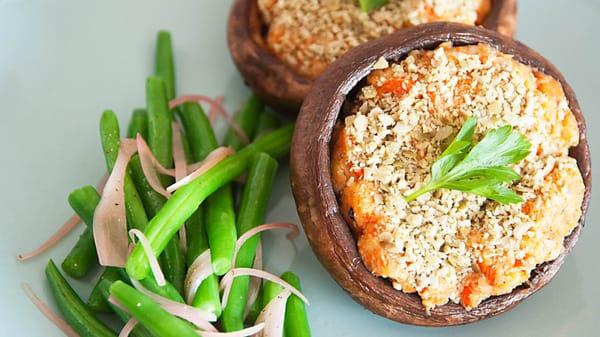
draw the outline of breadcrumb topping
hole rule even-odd
[[[372,39],[386,35],[403,28],[429,22],[440,21],[458,22],[473,25],[486,15],[490,5],[490,0],[390,0],[388,4],[369,13],[362,12],[356,0],[258,0],[258,5],[264,21],[268,27],[267,44],[278,57],[303,75],[312,78],[318,76],[326,66],[350,49]]]
[[[356,233],[358,248],[367,267],[376,275],[389,278],[396,289],[409,293],[417,292],[428,310],[452,300],[470,310],[488,297],[508,293],[529,279],[531,271],[539,264],[555,259],[563,250],[563,240],[578,224],[585,187],[575,159],[568,156],[568,149],[578,144],[578,126],[559,82],[552,78],[485,44],[455,47],[447,43],[433,50],[415,50],[400,62],[379,63],[359,90],[350,113],[336,129],[332,154],[333,181],[342,211]],[[481,139],[487,131],[505,125],[511,125],[531,142],[532,150],[529,156],[513,167],[523,178],[511,186],[525,201],[520,204],[500,204],[472,194],[444,189],[426,194],[409,203],[402,198],[428,182],[431,166],[470,115],[478,119],[475,140]]]

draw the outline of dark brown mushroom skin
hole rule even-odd
[[[227,35],[229,49],[234,63],[253,92],[264,100],[271,107],[292,117],[296,115],[313,82],[312,80],[302,76],[272,53],[266,44],[265,38],[265,28],[257,4],[257,0],[235,0],[231,8],[228,20]],[[498,31],[508,36],[513,36],[515,27],[517,6],[516,0],[492,0],[490,11],[481,26]]]
[[[402,323],[426,326],[446,326],[470,323],[503,313],[540,289],[551,280],[576,242],[582,228],[590,197],[591,185],[591,169],[585,122],[574,92],[559,71],[547,60],[526,46],[507,37],[486,29],[451,23],[434,23],[408,29],[366,44],[351,51],[332,64],[316,82],[305,100],[298,117],[291,152],[291,182],[298,213],[311,246],[319,260],[332,276],[356,301],[377,314]],[[373,65],[381,56],[390,61],[402,60],[410,51],[418,49],[432,49],[447,40],[459,45],[486,43],[507,54],[514,55],[515,59],[548,74],[560,82],[579,126],[579,144],[571,149],[570,155],[576,159],[585,185],[580,223],[564,241],[565,250],[557,259],[540,265],[533,271],[528,283],[518,287],[509,294],[489,298],[470,311],[466,311],[462,306],[452,303],[437,307],[427,315],[417,295],[403,293],[394,289],[388,280],[374,276],[363,264],[350,229],[341,213],[332,185],[330,165],[330,143],[334,126],[338,119],[343,102],[357,84],[370,73]]]

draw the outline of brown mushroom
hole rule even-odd
[[[446,326],[470,323],[497,315],[512,308],[548,283],[557,272],[567,254],[574,246],[583,226],[591,192],[591,176],[590,157],[584,119],[573,90],[558,70],[547,60],[523,44],[492,31],[481,28],[449,23],[434,23],[408,29],[366,44],[351,51],[334,63],[316,82],[305,100],[298,117],[291,155],[292,174],[291,181],[298,212],[308,239],[317,257],[333,277],[356,301],[377,314],[402,323],[429,326]],[[585,186],[585,193],[581,207],[582,215],[578,225],[564,241],[564,252],[554,260],[538,266],[533,272],[527,284],[523,284],[508,294],[489,298],[470,311],[457,304],[447,304],[437,307],[427,314],[417,295],[404,293],[394,289],[389,281],[375,276],[363,264],[350,228],[342,216],[332,185],[330,165],[330,141],[344,101],[356,85],[369,74],[374,64],[380,57],[394,61],[402,60],[410,51],[417,49],[431,49],[448,40],[457,45],[486,43],[507,54],[514,55],[515,59],[547,74],[560,81],[579,128],[579,145],[570,149],[570,156],[576,158]]]
[[[233,4],[229,15],[227,36],[229,49],[235,64],[251,89],[269,105],[277,110],[292,116],[296,115],[313,82],[314,81],[299,74],[270,51],[265,40],[265,28],[257,4],[257,0],[235,0]],[[517,7],[516,0],[492,0],[491,8],[481,26],[497,31],[511,37],[515,28]]]

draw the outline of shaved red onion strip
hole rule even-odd
[[[29,284],[25,283],[21,283],[21,287],[25,294],[38,309],[40,312],[69,337],[80,337],[67,322],[66,322],[58,315],[45,303],[34,293]]]
[[[104,174],[97,184],[96,187],[99,193],[102,194],[103,192],[109,177],[109,175],[108,174]]]
[[[164,275],[159,264],[156,256],[153,251],[149,241],[141,231],[137,229],[131,229],[129,232],[130,237],[132,242],[135,242],[135,236],[138,239],[149,261],[150,267],[155,278],[159,286],[165,286],[166,282]]]
[[[77,214],[73,214],[55,233],[38,247],[31,251],[26,253],[19,254],[16,259],[19,261],[25,261],[32,258],[36,257],[44,253],[53,247],[57,244],[67,235],[73,230],[81,223],[81,219]],[[97,184],[97,188],[100,193],[102,193],[108,177],[109,176],[105,174]]]
[[[174,176],[174,172],[163,167],[154,156],[151,150],[141,135],[139,133],[136,138],[136,142],[143,173],[151,187],[157,192],[166,198],[170,198],[171,194],[161,185],[157,171],[166,175]]]
[[[156,294],[146,288],[138,281],[134,279],[131,279],[132,284],[136,289],[156,302],[166,311],[176,316],[184,319],[192,323],[202,330],[217,332],[217,329],[208,321],[216,321],[217,319],[216,315],[207,311],[193,307],[189,305],[176,302]]]
[[[169,108],[172,109],[186,102],[204,102],[209,104],[211,108],[209,115],[209,119],[212,123],[215,115],[219,115],[223,117],[230,125],[232,129],[245,144],[249,144],[250,140],[249,138],[233,117],[229,115],[222,105],[222,97],[218,97],[217,99],[213,99],[207,96],[201,95],[184,95],[174,99],[169,102]]]
[[[174,166],[175,180],[178,181],[185,177],[187,174],[187,165],[184,151],[183,147],[181,129],[178,123],[172,121],[172,150],[174,162]]]
[[[230,332],[214,332],[200,331],[202,330],[196,331],[203,337],[241,337],[252,336],[262,331],[265,325],[264,323],[260,323],[255,325],[241,330]]]
[[[137,325],[138,324],[138,320],[134,318],[131,318],[123,327],[118,336],[119,337],[128,337],[133,330]]]
[[[175,172],[175,181],[178,181],[184,178],[188,173],[188,168],[183,147],[182,136],[182,132],[180,127],[178,123],[172,121],[172,150],[174,162]],[[187,249],[187,243],[186,226],[182,226],[178,232],[180,241],[180,247],[184,253]]]
[[[244,320],[248,314],[253,303],[257,300],[262,283],[262,279],[258,278],[252,278],[249,283],[248,294],[246,305],[244,312]],[[257,244],[255,256],[252,268],[262,270],[263,268],[262,245],[260,241]]]
[[[287,301],[291,294],[290,290],[284,290],[269,302],[266,307],[262,310],[257,319],[257,323],[265,322],[265,328],[258,334],[254,336],[258,337],[283,337],[283,332],[285,315],[286,305]]]
[[[262,270],[255,269],[249,268],[234,268],[224,275],[221,281],[220,285],[220,289],[223,290],[222,304],[223,308],[225,307],[230,293],[233,279],[238,276],[250,276],[262,278],[278,284],[284,288],[289,290],[307,304],[309,303],[307,298],[299,291],[288,283],[279,277],[275,275]]]
[[[184,295],[187,303],[191,304],[198,288],[203,281],[212,274],[214,273],[212,266],[211,260],[210,249],[207,249],[195,259],[188,269],[184,283]]]
[[[124,195],[123,188],[127,165],[131,157],[137,150],[135,140],[125,139],[120,143],[118,156],[111,174],[108,179],[100,201],[94,213],[93,224],[93,234],[98,255],[99,263],[104,266],[124,267],[126,262],[128,247],[126,215],[124,201]]]
[[[17,260],[24,261],[40,255],[47,251],[58,243],[68,234],[80,224],[81,220],[79,216],[75,214],[73,214],[55,233],[37,248],[29,252],[20,254],[17,256]]]
[[[223,96],[219,96],[214,99],[204,95],[184,95],[174,99],[169,102],[169,108],[172,109],[184,103],[189,102],[207,103],[210,107],[209,115],[208,116],[210,121],[213,122],[215,117],[218,115],[224,116],[222,117],[227,118],[229,115],[222,105],[223,100]]]
[[[249,230],[240,236],[237,241],[233,259],[235,263],[237,256],[239,250],[248,239],[259,233],[267,230],[276,229],[289,229],[291,232],[287,236],[289,240],[293,239],[299,234],[299,229],[297,225],[290,223],[280,223],[264,224],[253,228]]]
[[[211,107],[208,116],[208,117],[212,124],[220,114],[224,117],[226,118],[229,114],[223,109],[225,108],[221,109],[218,107],[223,107],[224,96],[223,95],[219,95],[214,99],[215,105]]]
[[[227,157],[234,153],[233,149],[226,147],[219,147],[211,152],[200,164],[200,166],[193,172],[169,187],[165,190],[170,193],[185,185],[189,183],[203,174],[208,170],[214,166]]]

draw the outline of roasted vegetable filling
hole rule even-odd
[[[439,21],[459,22],[472,25],[481,23],[490,9],[491,0],[390,0],[386,4],[367,13],[361,7],[357,0],[258,0],[258,5],[264,21],[268,28],[266,43],[276,55],[300,74],[309,78],[315,78],[332,62],[351,48],[365,42],[391,33],[400,29],[424,23]]]
[[[334,186],[344,215],[356,234],[358,248],[365,264],[374,274],[391,280],[395,288],[407,293],[417,292],[428,310],[451,301],[472,309],[488,297],[508,293],[528,280],[532,270],[541,263],[555,259],[563,250],[563,241],[578,224],[585,187],[575,159],[568,155],[568,149],[578,144],[579,130],[560,83],[556,80],[487,45],[455,46],[444,44],[433,50],[414,50],[402,61],[393,64],[381,59],[359,89],[350,112],[336,128],[332,150],[332,170]],[[531,144],[529,155],[509,167],[522,177],[506,186],[516,193],[522,202],[503,203],[472,193],[442,188],[423,194],[408,203],[406,197],[431,181],[432,166],[470,116],[477,120],[473,138],[476,143],[492,130],[509,124]]]

